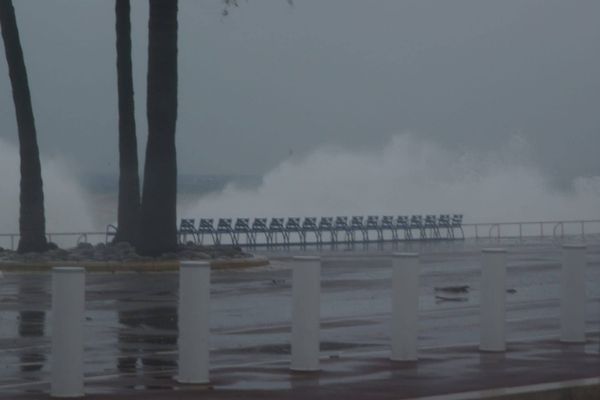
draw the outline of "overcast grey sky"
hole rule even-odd
[[[221,0],[180,0],[178,151],[181,173],[264,173],[293,152],[298,155],[324,145],[356,148],[385,146],[391,136],[408,131],[451,147],[491,150],[506,143],[511,135],[520,135],[531,144],[533,158],[551,175],[566,178],[582,175],[600,175],[600,0],[456,0],[440,1],[295,0],[293,8],[283,0],[246,0],[226,18],[221,17]],[[15,5],[30,81],[41,151],[45,157],[63,156],[80,172],[117,172],[117,113],[114,18],[114,0],[48,1],[18,0]],[[132,1],[134,67],[138,132],[142,157],[146,136],[145,95],[148,2]],[[0,64],[0,137],[16,142],[16,126],[6,65],[3,55]]]

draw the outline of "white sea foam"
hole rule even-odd
[[[550,183],[548,177],[528,161],[527,144],[516,137],[495,153],[482,154],[452,151],[433,143],[406,134],[396,136],[379,151],[349,151],[327,148],[320,149],[301,159],[285,161],[264,176],[262,184],[256,189],[243,189],[230,184],[222,192],[201,197],[196,204],[180,211],[181,217],[304,216],[390,214],[463,213],[466,220],[474,222],[493,222],[600,218],[600,176],[574,178],[569,189],[559,189]]]

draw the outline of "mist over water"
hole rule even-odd
[[[514,138],[502,148],[492,153],[479,153],[451,151],[436,144],[407,134],[396,136],[379,151],[349,151],[327,148],[320,149],[303,158],[285,161],[264,176],[262,184],[255,189],[243,189],[230,184],[219,193],[201,197],[196,205],[180,210],[180,217],[251,217],[292,216],[383,215],[462,213],[468,222],[498,222],[573,219],[600,219],[600,176],[574,178],[567,190],[557,188],[545,174],[529,162],[528,144],[519,138]]]
[[[42,172],[44,188],[46,225],[47,232],[71,232],[90,231],[93,226],[86,199],[75,178],[69,175],[66,168],[57,160],[42,160]],[[16,233],[20,230],[18,224],[19,212],[19,184],[20,180],[18,148],[0,139],[0,233]]]

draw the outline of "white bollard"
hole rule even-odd
[[[209,314],[210,308],[209,304],[210,296],[210,263],[206,261],[185,261],[180,263],[179,282],[178,327],[178,372],[177,381],[181,383],[204,384],[209,382]]]
[[[394,253],[392,260],[392,320],[391,324],[392,330],[392,341],[391,360],[396,361],[417,361],[418,317],[419,291],[419,255],[416,253]]]
[[[291,344],[291,371],[319,371],[320,321],[320,285],[321,261],[319,257],[304,257],[293,257],[292,296],[292,321]]]
[[[52,356],[51,381],[51,397],[80,397],[84,396],[83,373],[83,326],[85,302],[85,268],[71,267],[54,267],[52,275],[52,337],[51,352]]]
[[[563,257],[561,275],[561,304],[560,308],[561,316],[561,341],[565,342],[578,343],[585,342],[585,308],[586,296],[585,291],[586,245],[570,244],[572,245],[563,245]]]
[[[500,352],[506,350],[505,328],[506,310],[505,312],[506,290],[506,250],[502,249],[483,249],[483,262],[481,279],[480,302],[480,309],[481,313],[480,322],[480,350],[485,351],[495,351]]]

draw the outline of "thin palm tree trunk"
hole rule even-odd
[[[0,23],[10,78],[17,121],[20,156],[20,213],[19,217],[20,239],[17,252],[41,252],[47,250],[47,240],[45,234],[45,223],[43,185],[34,118],[25,64],[18,31],[14,8],[11,0],[0,0]]]
[[[137,242],[139,230],[140,208],[140,189],[138,165],[136,130],[134,111],[134,93],[132,71],[131,42],[130,0],[115,0],[116,29],[117,67],[119,118],[119,188],[118,211],[118,231],[114,242],[128,242],[134,246]]]

